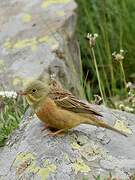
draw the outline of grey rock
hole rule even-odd
[[[105,129],[99,128],[94,127],[89,125],[81,125],[71,130],[63,136],[51,137],[47,136],[48,130],[41,132],[43,124],[38,120],[36,116],[30,117],[29,119],[27,115],[21,123],[19,129],[14,132],[8,140],[6,146],[0,149],[0,177],[5,180],[8,179],[46,179],[50,180],[57,179],[65,180],[72,179],[82,179],[83,177],[87,177],[92,179],[93,175],[97,175],[99,174],[103,177],[108,176],[111,171],[113,176],[118,177],[121,179],[127,179],[129,174],[135,174],[135,145],[134,141],[135,137],[135,129],[132,129],[134,134],[124,137],[116,133]],[[121,121],[125,115],[128,119],[131,123],[131,128],[135,122],[135,115],[127,113],[122,112],[117,110],[112,110],[103,106],[96,106],[104,116],[104,119],[108,120],[108,123],[114,124],[117,119],[116,116],[118,116]],[[101,138],[102,140],[104,136],[111,140],[107,143],[102,143]],[[127,127],[130,128],[130,125]]]
[[[1,26],[0,35],[0,81],[4,88],[8,90],[14,89],[17,90],[21,88],[28,81],[37,78],[41,75],[52,74],[54,73],[64,86],[70,90],[75,94],[79,96],[83,96],[83,89],[81,85],[80,78],[81,74],[81,64],[79,48],[75,38],[76,12],[74,12],[77,6],[73,0],[58,1],[38,0],[32,0],[28,1],[24,0],[5,0],[3,4],[2,0],[0,3],[0,28]]]
[[[88,137],[84,135],[80,135],[82,136],[78,136],[77,141],[80,145],[83,145],[87,143],[88,141]]]

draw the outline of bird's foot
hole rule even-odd
[[[48,135],[52,137],[56,136],[57,135],[62,135],[62,137],[65,133],[64,134],[65,129],[62,129],[58,130],[54,132],[50,132],[46,135]]]
[[[50,127],[49,126],[48,124],[44,124],[44,128],[41,130],[42,132]]]

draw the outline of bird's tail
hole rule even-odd
[[[127,137],[127,134],[113,127],[102,120],[97,118],[96,116],[91,116],[87,121],[86,123],[89,124],[96,125],[94,126],[105,128],[116,132]]]

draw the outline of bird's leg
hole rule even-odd
[[[60,133],[65,131],[67,129],[62,129],[58,130],[54,132],[50,132],[46,135],[53,136],[58,135]]]
[[[40,131],[43,131],[49,128],[49,124],[44,124],[44,128]]]

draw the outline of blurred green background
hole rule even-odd
[[[96,46],[94,48],[100,79],[101,84],[104,97],[106,101],[111,97],[119,96],[120,99],[125,98],[126,95],[122,69],[121,68],[120,63],[116,61],[112,58],[112,54],[114,51],[119,52],[122,48],[124,51],[124,59],[122,63],[126,80],[126,82],[130,81],[135,83],[135,42],[134,38],[135,30],[135,0],[120,0],[122,1],[116,0],[75,0],[78,4],[78,11],[77,9],[78,17],[78,25],[76,29],[77,35],[79,42],[81,50],[81,55],[83,67],[83,79],[86,79],[85,88],[86,96],[89,100],[92,99],[94,94],[100,94],[99,87],[97,79],[97,75],[88,44],[85,38],[88,33],[96,33],[99,35],[96,42]]]

